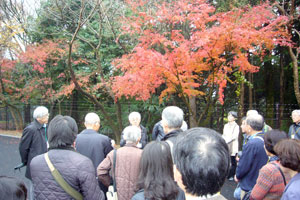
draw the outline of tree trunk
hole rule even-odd
[[[293,72],[293,76],[294,80],[293,82],[295,95],[297,100],[298,105],[300,105],[300,98],[299,83],[299,79],[298,64],[297,57],[293,51],[292,47],[288,46],[289,54],[292,60]]]
[[[23,130],[24,126],[23,119],[21,113],[19,109],[13,105],[9,104],[7,104],[14,120],[16,126],[16,130]]]

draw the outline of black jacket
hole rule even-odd
[[[174,130],[165,135],[162,139],[162,141],[171,141],[174,145],[176,141],[176,138],[179,134],[183,132],[181,129],[177,129],[175,130]]]
[[[105,198],[103,193],[100,189],[96,178],[96,174],[95,169],[91,160],[85,156],[82,155],[70,148],[66,149],[53,149],[48,152],[50,160],[54,166],[59,172],[67,183],[76,190],[82,194],[84,199],[89,200],[104,200]],[[73,199],[70,195],[66,193],[56,181],[52,175],[46,162],[43,154],[35,157],[32,161],[30,165],[32,176],[32,180],[34,188],[34,194],[35,200],[69,200]]]
[[[153,142],[154,140],[161,141],[162,139],[165,135],[163,128],[161,124],[161,121],[160,121],[156,123],[153,128],[152,134],[152,138]]]
[[[142,149],[144,148],[148,141],[147,130],[146,128],[141,125],[140,124],[141,132],[141,138],[140,142],[142,145]],[[126,142],[123,138],[123,133],[122,131],[120,145],[122,148],[126,143]]]
[[[27,166],[25,176],[29,179],[31,179],[30,168],[30,163],[32,159],[36,156],[44,153],[47,152],[46,132],[46,128],[45,128],[36,120],[33,121],[33,122],[26,127],[23,131],[23,132],[19,146],[19,150],[21,158],[21,161]]]

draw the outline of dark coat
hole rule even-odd
[[[146,145],[148,141],[147,130],[147,129],[141,125],[140,124],[141,132],[141,138],[140,142],[142,145],[142,150]],[[123,131],[121,135],[120,146],[123,147],[126,143],[126,142],[123,138]]]
[[[86,156],[92,160],[95,169],[97,169],[98,165],[102,162],[107,155],[113,148],[111,145],[111,139],[108,137],[102,134],[100,134],[94,130],[90,129],[84,129],[78,136],[77,134],[76,143],[76,151],[85,156]],[[99,184],[101,189],[105,194],[107,191],[107,187],[105,186],[99,181]]]
[[[182,129],[177,129],[175,130],[174,130],[165,135],[162,139],[162,141],[169,141],[173,143],[174,144],[175,144],[177,136],[184,131],[180,130]]]
[[[86,129],[81,132],[81,133],[77,135],[76,142],[76,151],[83,155],[84,155],[91,159],[95,168],[95,170],[98,166],[107,155],[113,148],[111,145],[111,140],[110,138],[91,129]]]
[[[161,124],[161,121],[160,121],[156,123],[153,128],[152,134],[152,138],[153,142],[154,140],[161,141],[162,139],[165,135],[163,128]]]
[[[49,150],[49,158],[52,163],[62,176],[67,183],[76,190],[80,192],[86,200],[104,200],[104,194],[100,189],[96,178],[95,169],[91,160],[75,151],[71,149],[55,149]],[[46,162],[43,154],[35,157],[32,161],[30,166],[31,170],[32,178],[34,189],[34,195],[36,200],[70,200],[73,198],[63,190],[56,181],[52,175]]]
[[[23,163],[27,166],[25,176],[29,179],[31,179],[30,168],[30,163],[32,159],[36,156],[44,153],[47,152],[46,132],[46,128],[45,128],[36,120],[33,121],[33,122],[26,127],[23,131],[23,132],[19,146],[19,150],[21,158],[22,163]]]

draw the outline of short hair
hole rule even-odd
[[[19,179],[14,177],[0,176],[0,189],[1,199],[7,199],[22,200],[26,200],[27,196],[27,189],[24,183],[24,182]]]
[[[175,106],[169,106],[165,108],[162,113],[162,120],[163,118],[166,122],[169,128],[180,128],[182,126],[184,113],[183,112],[179,107]]]
[[[276,153],[279,158],[280,164],[284,167],[291,169],[295,171],[300,172],[300,141],[295,139],[284,139],[280,141],[275,145],[274,149]]]
[[[49,114],[48,109],[46,107],[42,106],[39,106],[34,110],[33,115],[33,119],[41,118],[48,114]]]
[[[251,115],[255,115],[259,114],[257,110],[248,110],[246,115],[247,117]]]
[[[258,131],[262,131],[264,126],[264,119],[262,115],[258,114],[254,115],[255,114],[247,116],[246,120],[246,124],[250,126],[253,130]]]
[[[123,131],[123,137],[126,142],[131,142],[136,143],[141,137],[141,129],[135,126],[127,126]]]
[[[292,113],[292,115],[295,114],[299,116],[300,116],[300,110],[298,108],[297,110],[293,110]]]
[[[187,192],[193,195],[201,196],[212,195],[220,191],[221,188],[224,183],[230,168],[230,156],[228,146],[225,141],[218,132],[208,128],[201,128],[197,127],[188,130],[179,135],[177,140],[173,148],[174,159],[174,163],[181,174],[183,183]]]
[[[271,153],[275,155],[276,155],[276,152],[274,150],[275,145],[281,140],[283,139],[287,139],[288,138],[287,134],[283,131],[281,131],[277,129],[275,129],[265,132],[264,137],[264,141],[266,150]]]
[[[231,115],[236,119],[238,118],[238,116],[237,112],[233,111],[230,111],[228,114],[228,116]]]
[[[139,112],[131,112],[128,116],[129,121],[131,121],[131,120],[136,118],[141,119],[141,116]]]
[[[100,124],[100,119],[98,115],[96,113],[90,112],[92,113],[88,113],[85,117],[85,123],[90,124],[95,124],[99,122]]]
[[[49,124],[48,131],[48,137],[49,147],[51,148],[64,147],[71,146],[75,140],[78,133],[78,128],[76,122],[72,117],[68,116],[57,115],[57,116],[52,119]]]
[[[145,199],[176,199],[179,189],[174,179],[173,168],[173,164],[170,147],[166,142],[162,141],[153,141],[148,144],[144,148],[140,162],[140,171],[137,186],[138,190],[144,189],[145,193]]]

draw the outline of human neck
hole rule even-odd
[[[213,195],[209,195],[209,194],[206,196],[193,196],[192,194],[186,193],[185,194],[186,200],[200,200],[210,198],[221,194],[219,192]]]
[[[247,135],[251,136],[261,132],[262,131],[256,131],[254,130],[252,131]]]

